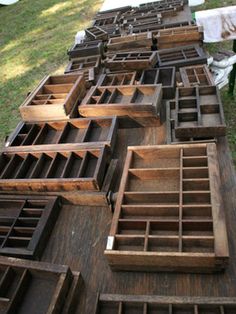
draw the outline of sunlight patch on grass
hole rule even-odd
[[[52,14],[58,13],[66,7],[70,5],[71,5],[71,1],[65,1],[67,2],[58,3],[52,6],[52,7],[41,12],[40,17],[46,17]]]

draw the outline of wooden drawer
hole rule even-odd
[[[210,86],[206,87],[202,86],[203,87],[177,88],[176,95],[176,101],[171,102],[171,116],[175,117],[175,136],[178,138],[194,137],[198,138],[207,137],[213,137],[224,136],[226,133],[226,127],[224,118],[224,114],[219,91],[216,86]]]
[[[103,148],[97,149],[66,151],[65,150],[59,151],[33,152],[2,153],[0,156],[0,190],[5,191],[15,191],[13,190],[24,191],[63,191],[84,190],[99,191],[102,185],[107,164],[109,159],[108,154],[107,147]]]
[[[157,44],[158,50],[162,49],[179,47],[180,46],[184,46],[197,44],[201,45],[203,40],[203,30],[201,27],[195,26],[184,26],[186,27],[181,27],[162,30],[158,30],[160,31],[153,37],[157,40]]]
[[[212,142],[208,144],[195,144],[128,147],[128,151],[124,167],[106,250],[105,254],[112,269],[118,270],[204,272],[219,271],[226,267],[229,255],[226,229],[223,206],[220,191],[220,179],[216,147]]]
[[[153,24],[145,25],[147,24],[136,26],[134,26],[132,30],[133,33],[141,33],[145,32],[152,31],[153,35],[158,34],[159,30],[162,29],[176,28],[191,25],[195,25],[193,21],[185,20],[187,21],[176,22],[160,24]]]
[[[139,9],[142,10],[147,10],[156,9],[165,10],[169,8],[173,8],[174,7],[177,11],[182,10],[184,5],[184,1],[180,0],[166,0],[162,1],[156,1],[147,3],[143,3],[139,5]]]
[[[17,196],[13,195],[0,195],[0,227],[1,231],[0,242],[0,254],[3,255],[26,258],[38,258],[40,257],[49,237],[60,210],[60,205],[58,197],[38,197],[22,195]]]
[[[35,90],[28,96],[24,102],[20,107],[20,112],[21,116],[24,121],[36,121],[53,120],[64,119],[69,117],[75,103],[79,100],[83,98],[86,93],[85,81],[82,76],[74,75],[61,75],[59,76],[48,76],[43,79]]]
[[[145,70],[138,72],[132,72],[116,73],[104,74],[100,75],[99,80],[98,78],[97,86],[107,86],[128,85],[151,85],[162,84],[163,98],[166,99],[170,99],[174,98],[175,94],[175,86],[176,82],[175,75],[175,67],[168,67],[170,68],[151,69]]]
[[[106,31],[105,31],[101,28],[97,26],[95,26],[85,29],[86,36],[91,40],[101,40],[106,41],[108,39],[108,35]]]
[[[188,65],[205,64],[207,63],[207,56],[201,47],[197,45],[191,45],[193,46],[188,46],[176,48],[166,49],[160,50],[157,52],[158,64],[159,67],[175,66],[178,70],[179,67],[183,67]]]
[[[146,32],[148,33],[143,33],[135,35],[132,35],[117,37],[109,39],[108,43],[107,44],[107,49],[108,53],[113,53],[117,51],[119,52],[124,51],[128,51],[128,52],[132,51],[143,50],[143,51],[148,50],[150,51],[153,44],[152,32]]]
[[[208,68],[207,65],[197,65],[199,66],[194,66],[184,67],[179,69],[180,74],[184,87],[204,86],[214,86],[215,84],[213,77]]]
[[[92,26],[103,27],[105,27],[109,25],[115,25],[119,23],[120,12],[118,10],[117,12],[113,12],[105,14],[104,14],[101,12],[100,12],[97,14],[96,14],[92,23]]]
[[[96,307],[94,314],[116,314],[125,312],[125,314],[174,314],[221,314],[232,314],[236,313],[236,297],[199,297],[177,296],[166,296],[144,295],[130,295],[108,294],[100,294],[98,297]]]
[[[111,70],[119,70],[117,71],[126,70],[141,70],[154,67],[157,62],[157,52],[126,52],[122,53],[117,53],[107,57],[107,58],[104,62],[106,67]]]
[[[112,152],[115,144],[117,133],[118,123],[116,118],[100,118],[96,119],[75,119],[53,122],[55,121],[33,123],[23,122],[19,123],[16,129],[8,139],[3,150],[6,152],[28,151],[29,152],[35,151],[66,150],[71,150],[80,148],[87,149],[102,147],[105,145],[109,146]]]
[[[68,53],[70,59],[77,58],[84,58],[90,56],[102,55],[103,53],[103,45],[102,41],[98,41],[92,41],[78,44],[74,44],[71,48],[67,53]]]
[[[12,258],[0,257],[1,287],[2,291],[0,301],[0,313],[19,313],[26,314],[30,313],[45,314],[74,313],[76,304],[76,300],[79,296],[80,283],[81,277],[79,272],[71,272],[70,268],[66,266],[57,265],[41,262],[35,262]]]
[[[92,87],[87,95],[84,99],[79,107],[79,113],[83,116],[87,117],[98,116],[110,116],[115,115],[119,116],[140,117],[156,117],[160,115],[161,110],[161,106],[162,92],[161,85],[132,85],[132,86],[98,87]]]

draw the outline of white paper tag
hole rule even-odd
[[[114,236],[108,236],[106,250],[112,250],[113,248],[114,240]]]

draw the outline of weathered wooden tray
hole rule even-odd
[[[223,207],[220,191],[220,178],[216,146],[213,142],[208,144],[195,144],[128,147],[128,151],[125,163],[106,249],[105,254],[112,269],[116,270],[204,272],[219,271],[226,267],[229,254]]]
[[[207,137],[213,137],[224,136],[226,133],[226,127],[219,89],[215,86],[202,86],[200,87],[189,87],[177,88],[175,101],[171,102],[171,116],[175,121],[175,136],[178,138],[194,137],[198,138]]]
[[[157,62],[157,52],[125,52],[123,53],[117,53],[110,56],[107,56],[107,58],[104,62],[105,65],[108,69],[121,71],[122,70],[141,70],[151,68],[155,66]]]
[[[77,58],[84,58],[90,56],[102,55],[103,53],[103,45],[102,41],[98,40],[99,41],[91,41],[83,43],[78,44],[74,44],[67,53],[68,53],[70,59]]]
[[[99,71],[100,66],[101,62],[101,56],[99,55],[97,56],[90,56],[82,58],[77,58],[70,60],[70,61],[67,66],[64,73],[67,74],[73,74],[83,75],[86,79],[86,81],[93,81],[94,79],[94,75],[98,73]]]
[[[180,47],[168,49],[165,49],[157,51],[158,66],[161,67],[175,66],[177,69],[188,65],[205,64],[207,63],[207,56],[201,47],[197,45],[189,45],[191,46]]]
[[[197,65],[199,66],[195,66],[183,67],[179,69],[180,74],[184,87],[203,86],[214,86],[215,84],[213,77],[208,68],[207,65]]]
[[[49,197],[45,196],[41,197],[37,196],[31,196],[21,195],[17,196],[13,195],[0,195],[0,227],[1,231],[0,242],[0,254],[3,255],[26,258],[36,258],[40,257],[55,223],[60,210],[59,198],[55,197]]]
[[[53,120],[64,119],[69,118],[74,105],[77,101],[83,98],[86,93],[85,81],[83,77],[78,75],[60,75],[58,76],[48,76],[44,78],[32,93],[28,96],[24,102],[20,107],[20,112],[21,116],[24,121],[36,121]]]
[[[40,122],[36,123],[20,122],[13,133],[9,137],[3,149],[4,152],[19,152],[23,151],[28,152],[58,150],[72,150],[80,148],[89,149],[102,147],[106,144],[112,152],[115,144],[117,133],[118,123],[116,118],[107,118],[87,119],[83,119],[74,119],[54,122],[56,121]]]
[[[79,272],[72,273],[69,267],[40,262],[36,262],[4,257],[0,257],[1,294],[0,299],[0,313],[16,313],[26,314],[30,313],[45,314],[74,313],[76,302],[75,302],[79,295],[79,288],[81,277]]]
[[[195,25],[193,21],[185,20],[184,21],[167,23],[161,24],[151,24],[147,25],[147,24],[136,26],[133,27],[132,32],[135,33],[140,33],[152,31],[153,35],[158,34],[159,30],[162,29],[166,29],[182,27],[191,25]]]
[[[162,112],[161,100],[162,98],[162,92],[161,85],[130,85],[132,86],[98,87],[92,87],[84,99],[79,107],[79,113],[83,116],[87,117],[94,116],[109,116],[113,115],[122,116],[139,117],[144,118],[153,117],[157,117],[161,118]]]
[[[72,191],[81,190],[98,191],[101,189],[106,169],[107,164],[109,164],[109,156],[107,147],[102,148],[92,149],[78,149],[73,151],[63,150],[40,152],[33,152],[2,153],[0,156],[0,190],[3,191],[44,191],[51,191],[55,192],[60,191]]]
[[[104,41],[108,39],[108,33],[101,28],[97,26],[95,26],[85,29],[86,36],[91,40],[104,40]]]
[[[98,296],[96,308],[94,314],[117,314],[125,312],[125,314],[200,314],[232,314],[236,313],[236,298],[232,297],[199,297],[177,296],[166,296],[144,295],[130,295],[108,294],[101,294]]]

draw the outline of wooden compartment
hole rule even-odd
[[[154,35],[159,33],[157,32],[161,29],[164,29],[177,28],[191,25],[195,25],[196,24],[192,21],[188,20],[186,20],[182,21],[169,23],[160,24],[152,24],[147,25],[147,24],[136,26],[133,27],[132,31],[134,34],[139,33],[147,32],[151,31],[153,34]]]
[[[7,191],[51,191],[55,192],[60,191],[72,191],[81,190],[100,191],[104,178],[106,167],[109,162],[109,156],[107,147],[98,149],[79,149],[75,150],[49,151],[44,152],[40,151],[8,153],[2,153],[0,156],[0,191]]]
[[[148,50],[150,51],[153,44],[153,40],[151,31],[146,33],[143,33],[135,35],[135,34],[125,36],[110,38],[107,44],[107,49],[109,53],[125,51],[131,51],[144,50],[142,51]]]
[[[188,65],[205,64],[207,63],[207,56],[201,47],[197,45],[189,45],[191,46],[178,47],[176,48],[164,49],[157,51],[158,66],[161,67],[175,66],[177,69]]]
[[[198,143],[205,142],[203,143],[210,142],[216,142],[218,138],[209,136],[201,137],[189,137],[185,136],[185,137],[180,139],[176,138],[175,133],[175,111],[172,109],[176,107],[175,106],[172,101],[168,101],[166,104],[166,143],[168,144],[187,143]]]
[[[176,138],[196,138],[225,136],[226,132],[226,127],[224,118],[224,114],[219,91],[216,86],[203,86],[199,87],[189,87],[177,88],[175,101],[171,102],[171,116],[173,116],[175,120],[174,126]]]
[[[91,40],[102,40],[106,41],[108,39],[108,35],[106,31],[105,31],[101,28],[97,26],[95,26],[85,29],[86,36]]]
[[[214,80],[207,66],[208,65],[201,65],[197,66],[193,66],[185,67],[179,69],[180,74],[184,87],[204,86],[213,86],[215,85]]]
[[[79,113],[83,116],[87,117],[94,116],[108,116],[115,115],[119,116],[140,117],[160,117],[161,113],[161,106],[162,92],[161,85],[130,85],[132,86],[92,87],[84,99],[79,107]]]
[[[4,195],[0,195],[0,254],[3,255],[26,258],[39,258],[45,246],[59,212],[60,208],[59,199],[56,197],[39,197],[20,195],[21,196],[9,195],[11,196]]]
[[[35,262],[12,258],[0,257],[0,270],[1,284],[0,307],[0,313],[23,313],[45,314],[74,313],[76,305],[75,302],[79,295],[79,289],[81,277],[79,272],[71,272],[70,268],[66,266],[57,265],[41,262]]]
[[[16,129],[8,139],[3,150],[7,152],[28,151],[26,152],[39,151],[55,150],[62,149],[71,150],[81,148],[89,149],[91,148],[102,147],[105,145],[109,146],[112,152],[115,144],[117,133],[118,123],[117,118],[100,118],[96,119],[75,119],[53,122],[55,121],[40,123],[36,123],[20,122]]]
[[[128,85],[134,85],[138,82],[136,82],[137,73],[136,71],[132,72],[128,71],[130,72],[118,73],[101,74],[97,82],[97,86],[109,86]]]
[[[166,10],[174,7],[177,11],[182,10],[184,5],[184,1],[182,0],[164,0],[160,1],[157,1],[145,3],[140,4],[139,7],[140,10],[149,10],[147,11],[154,9]]]
[[[104,62],[105,65],[108,69],[113,70],[141,70],[154,67],[156,65],[157,61],[157,52],[126,52],[122,53],[116,53],[112,55],[108,55],[106,60]]]
[[[86,93],[86,90],[84,78],[82,76],[74,75],[61,75],[57,76],[48,76],[43,79],[35,90],[28,96],[24,102],[20,107],[20,112],[21,116],[24,121],[34,121],[55,120],[69,118],[72,111],[73,107],[77,101],[82,99]]]
[[[208,144],[195,144],[128,147],[128,151],[125,163],[106,249],[105,254],[112,269],[117,270],[202,272],[219,271],[226,267],[229,254],[223,207],[220,191],[220,179],[216,147],[214,143]]]
[[[177,47],[197,44],[201,45],[203,40],[203,31],[202,27],[194,26],[189,25],[191,26],[187,26],[175,28],[161,30],[153,37],[157,40],[157,44],[158,50]]]
[[[97,14],[96,14],[92,23],[92,26],[97,26],[103,28],[101,27],[106,27],[110,25],[115,25],[119,23],[120,12],[118,10],[117,12],[113,12],[104,14],[101,12],[100,12]]]
[[[103,45],[102,41],[98,40],[99,41],[94,41],[86,42],[78,44],[74,44],[70,49],[68,52],[69,57],[70,59],[77,58],[84,58],[90,56],[102,55],[103,51]]]
[[[130,295],[108,294],[100,294],[97,299],[96,308],[94,314],[117,314],[121,313],[130,314],[232,314],[236,313],[236,297],[198,297],[176,296],[167,296],[145,295]]]
[[[101,62],[101,57],[102,56],[99,55],[95,56],[89,56],[81,58],[75,58],[71,60],[70,61],[67,66],[64,73],[67,74],[71,74],[76,73],[74,74],[82,75],[85,77],[86,81],[93,81],[94,79],[95,73],[96,75],[99,71],[100,66]]]

